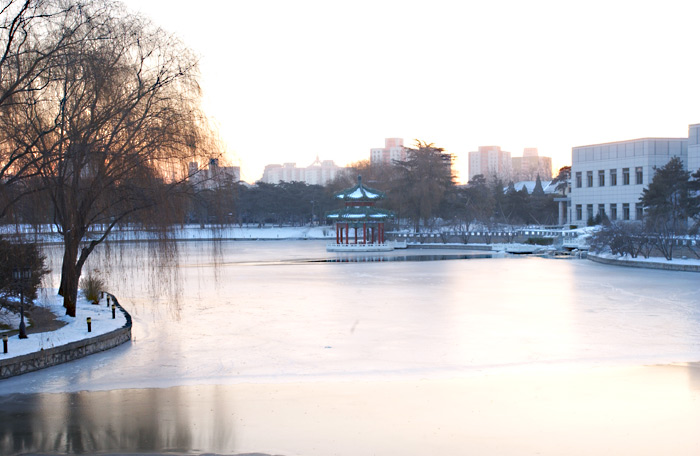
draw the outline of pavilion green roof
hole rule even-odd
[[[354,187],[338,192],[334,195],[336,199],[340,199],[346,201],[376,201],[385,198],[386,194],[383,192],[364,186],[361,180],[361,176],[358,176],[358,183]]]

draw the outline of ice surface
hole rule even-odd
[[[472,371],[550,365],[623,365],[700,360],[700,292],[697,274],[613,267],[582,260],[551,260],[538,258],[492,259],[414,262],[333,263],[308,263],[301,260],[341,256],[325,252],[325,241],[243,242],[179,242],[177,268],[148,267],[146,259],[158,256],[166,263],[174,259],[154,246],[125,243],[91,259],[87,267],[106,271],[109,288],[134,318],[133,342],[89,358],[0,382],[2,393],[79,391],[211,383],[248,383],[340,379],[450,376]],[[50,268],[57,272],[57,255],[51,254]],[[58,275],[50,277],[55,287]]]

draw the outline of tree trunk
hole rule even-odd
[[[76,307],[80,273],[80,269],[77,265],[79,244],[79,238],[75,238],[69,234],[64,237],[64,253],[62,267],[61,283],[59,293],[64,299],[63,305],[66,310],[66,316],[76,317]]]

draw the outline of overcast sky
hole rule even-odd
[[[518,157],[526,147],[537,147],[541,155],[552,156],[555,170],[570,163],[572,146],[646,137],[685,137],[689,123],[700,123],[700,1],[535,1],[451,1],[429,0],[420,1],[246,0],[128,0],[126,4],[184,40],[200,57],[206,111],[218,124],[232,162],[241,166],[243,179],[252,182],[260,178],[265,164],[291,162],[307,167],[317,156],[343,165],[369,157],[369,148],[384,146],[384,137],[402,137],[409,145],[415,138],[433,143],[456,155],[459,177],[466,180],[468,153],[482,145],[498,145]]]

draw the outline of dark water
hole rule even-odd
[[[352,263],[375,262],[408,262],[431,261],[457,260],[478,259],[493,258],[493,253],[475,253],[471,254],[435,254],[413,255],[360,255],[356,254],[339,256],[334,258],[329,258],[310,260],[306,262],[315,263]]]
[[[109,391],[0,396],[0,455],[23,454],[29,452],[79,454],[134,451],[141,452],[180,453],[216,452],[222,454],[234,454],[235,436],[231,418],[236,414],[233,404],[233,392],[231,388],[212,386],[198,386],[157,389],[136,389]]]

